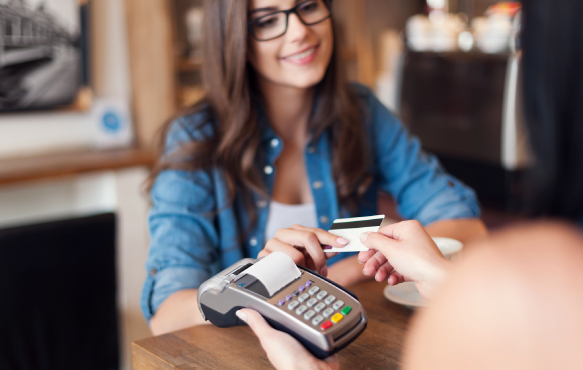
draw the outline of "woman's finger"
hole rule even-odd
[[[388,278],[392,271],[394,270],[392,266],[387,262],[386,262],[380,266],[375,275],[375,279],[378,283],[379,282],[383,281]]]
[[[402,283],[406,281],[404,277],[402,275],[395,271],[394,271],[389,274],[387,281],[389,285],[396,285]]]
[[[387,262],[387,259],[381,252],[377,251],[365,264],[363,270],[363,274],[367,276],[374,276],[381,266]]]
[[[251,328],[258,338],[262,341],[267,338],[275,332],[275,329],[272,328],[260,314],[254,310],[248,309],[242,309],[236,312],[236,314],[240,319],[247,323],[247,325]]]
[[[320,243],[324,248],[327,246],[333,247],[340,248],[348,244],[349,241],[345,239],[322,229],[316,228],[310,228],[299,225],[294,225],[289,228],[293,230],[304,231],[314,233],[317,237]]]
[[[323,273],[322,269],[326,266],[326,257],[323,251],[318,238],[313,232],[306,231],[288,228],[290,229],[281,229],[276,233],[275,238],[281,242],[298,247],[304,247],[308,252],[315,264],[316,270],[323,275],[326,276],[325,271]]]
[[[373,249],[368,249],[370,250],[359,252],[357,259],[359,263],[364,264],[374,255],[377,251]]]
[[[268,241],[264,248],[259,254],[259,256],[269,254],[275,252],[280,252],[284,253],[289,256],[293,260],[296,265],[306,266],[306,262],[303,253],[289,244],[285,243],[273,238]]]

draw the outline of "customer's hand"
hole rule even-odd
[[[382,227],[377,233],[361,233],[361,242],[370,250],[363,252],[359,252],[358,261],[365,264],[363,274],[370,276],[375,276],[375,280],[382,281],[386,279],[391,286],[407,281],[415,282],[419,292],[425,299],[430,299],[435,289],[445,277],[449,268],[450,262],[445,259],[432,239],[418,221],[406,221]]]
[[[267,242],[264,248],[257,256],[262,257],[274,252],[282,252],[288,255],[297,264],[318,272],[323,276],[327,276],[327,272],[326,260],[336,255],[338,253],[324,253],[322,249],[328,246],[335,247],[342,247],[346,245],[348,241],[324,230],[316,228],[311,228],[298,225],[294,225],[289,228],[279,230],[274,237]]]
[[[270,361],[276,369],[281,370],[285,369],[288,370],[296,369],[307,370],[317,369],[336,370],[340,368],[336,354],[324,360],[319,360],[306,350],[302,344],[288,334],[272,328],[258,312],[250,309],[241,309],[236,313],[239,318],[247,323],[257,336]]]

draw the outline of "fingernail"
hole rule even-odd
[[[327,267],[328,266],[324,266],[320,271],[320,274],[325,277],[326,277],[328,272]]]
[[[246,323],[247,321],[247,315],[245,313],[240,310],[239,310],[237,311],[236,312],[236,316],[240,319]]]
[[[366,276],[365,271],[363,268],[362,273],[362,274]]]
[[[380,282],[380,279],[379,281],[377,277],[378,273],[378,271],[375,275],[375,281]]]
[[[337,237],[337,242],[340,244],[344,245],[348,244],[349,241],[341,237],[339,237],[338,239]]]
[[[324,246],[324,248],[322,249],[329,250],[327,249],[331,249],[334,247],[330,246]]]
[[[363,264],[366,262],[361,262],[361,261],[357,259],[357,261],[359,264]]]
[[[367,239],[369,234],[371,233],[369,232],[365,232],[360,234],[360,241],[364,243]]]

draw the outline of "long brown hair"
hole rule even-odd
[[[147,185],[149,190],[159,173],[167,169],[196,170],[218,168],[223,170],[227,182],[230,202],[234,201],[236,193],[242,195],[253,226],[257,218],[251,194],[255,192],[267,196],[258,166],[261,140],[261,134],[257,118],[257,94],[253,94],[254,72],[247,61],[248,41],[247,13],[248,1],[238,0],[206,0],[205,5],[203,39],[203,51],[204,59],[202,73],[206,96],[193,106],[178,114],[175,118],[203,113],[208,119],[201,125],[212,123],[214,130],[213,135],[203,140],[194,140],[183,144],[169,155],[161,155],[152,172]],[[357,211],[359,199],[363,194],[373,178],[368,172],[370,161],[366,147],[366,134],[363,121],[364,113],[355,92],[344,79],[340,64],[338,48],[334,47],[332,58],[323,79],[317,86],[317,103],[312,112],[308,124],[314,142],[329,129],[333,161],[332,166],[340,205],[353,212]],[[167,122],[161,131],[161,138],[166,137],[174,119]],[[160,141],[160,151],[164,152],[164,140]]]

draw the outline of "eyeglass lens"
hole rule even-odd
[[[267,40],[279,37],[285,33],[287,29],[287,14],[282,11],[260,17],[254,20],[251,25],[251,31],[257,40]],[[309,25],[315,24],[324,20],[330,16],[330,12],[324,0],[310,0],[299,4],[296,8],[296,13],[304,24]]]

